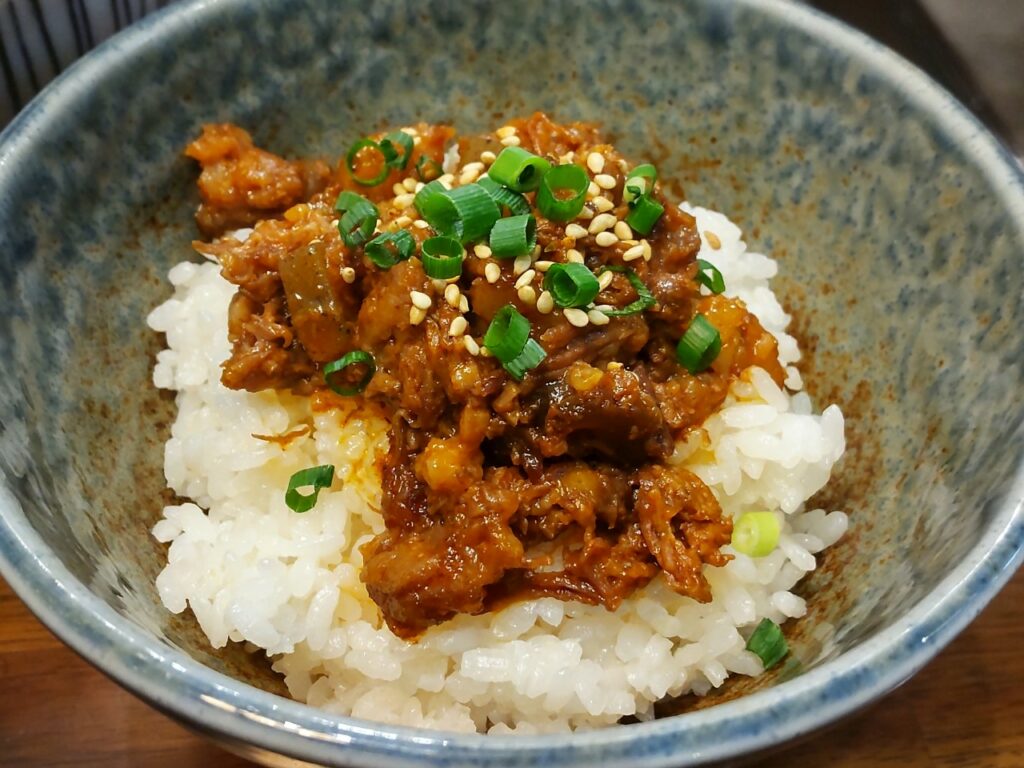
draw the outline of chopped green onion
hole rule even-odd
[[[376,372],[376,366],[373,356],[369,353],[362,350],[354,350],[347,353],[339,359],[325,365],[323,369],[324,379],[330,389],[341,396],[353,396],[362,393]],[[366,366],[366,372],[360,380],[353,386],[348,386],[332,383],[332,377],[353,365],[361,365]]]
[[[453,231],[457,216],[455,208],[447,194],[448,190],[438,179],[428,183],[415,195],[414,204],[423,219],[427,221],[435,231],[442,233]]]
[[[529,338],[530,328],[530,322],[511,304],[506,304],[497,311],[491,321],[483,339],[485,347],[504,365],[513,361],[522,353]]]
[[[389,173],[387,157],[378,143],[368,138],[363,138],[353,144],[349,149],[346,155],[346,165],[354,181],[363,186],[374,186],[385,180]],[[372,149],[382,154],[383,161],[379,175],[370,178],[365,178],[357,175],[355,169],[355,159],[363,149]]]
[[[417,175],[422,182],[428,182],[436,179],[442,175],[443,170],[441,165],[432,158],[426,155],[421,155],[416,164],[415,168]]]
[[[788,646],[781,629],[777,624],[768,618],[764,618],[747,641],[746,649],[759,657],[765,670],[772,668],[788,654]]]
[[[345,245],[351,248],[363,244],[372,236],[378,222],[379,212],[376,206],[363,196],[350,192],[341,192],[334,207],[343,214],[340,218],[338,224],[339,231]]]
[[[485,238],[501,215],[498,205],[487,191],[474,183],[454,188],[446,193],[456,212],[454,231],[462,243],[473,242]]]
[[[507,363],[502,363],[505,370],[518,381],[522,380],[527,372],[538,366],[546,357],[546,352],[536,340],[529,338],[521,353],[515,358]]]
[[[457,277],[461,274],[465,249],[459,241],[453,238],[445,236],[436,236],[423,241],[421,252],[421,259],[424,271],[430,279],[446,279]]]
[[[650,164],[642,164],[631,170],[627,175],[624,187],[623,196],[624,202],[631,203],[641,196],[649,195],[653,191],[654,185],[657,180],[657,172],[654,166]]]
[[[743,554],[752,557],[764,557],[773,551],[778,542],[781,528],[777,517],[774,513],[767,511],[748,512],[740,516],[734,525],[731,542],[734,549]]]
[[[488,171],[488,176],[495,181],[516,192],[528,192],[538,188],[542,178],[551,166],[548,161],[520,147],[513,146],[504,148],[494,161]]]
[[[544,279],[544,288],[550,292],[556,305],[560,307],[582,307],[591,303],[600,291],[600,285],[598,279],[585,265],[577,263],[556,263],[549,268]]]
[[[633,201],[630,205],[631,210],[625,220],[632,229],[644,235],[648,235],[664,212],[664,207],[645,193]]]
[[[409,232],[404,230],[399,230],[392,232],[383,233],[367,243],[364,249],[365,255],[378,267],[382,269],[389,269],[399,262],[409,259],[415,250],[415,240]]]
[[[286,505],[294,512],[299,513],[307,512],[315,506],[320,490],[328,487],[332,484],[334,477],[334,465],[322,465],[305,469],[295,472],[290,478],[285,496]],[[298,489],[312,486],[312,492],[308,494],[300,493]]]
[[[490,233],[489,243],[493,256],[497,258],[513,258],[531,253],[536,243],[536,223],[533,215],[525,214],[501,219],[495,222]]]
[[[584,205],[590,181],[586,173],[581,167],[574,164],[564,164],[552,168],[543,176],[536,197],[536,204],[541,213],[547,218],[554,221],[570,221],[580,213]]]
[[[412,137],[402,131],[396,131],[385,136],[380,142],[379,146],[388,167],[400,170],[406,167],[413,151],[414,142]]]
[[[597,275],[607,271],[623,274],[638,294],[638,298],[629,304],[621,308],[608,310],[602,309],[602,313],[610,317],[616,317],[627,316],[640,313],[655,305],[656,300],[647,287],[635,272],[629,268],[616,266],[604,266]]]
[[[725,282],[721,272],[712,264],[706,260],[696,259],[697,270],[696,279],[698,283],[706,287],[714,294],[721,294],[725,289]]]
[[[718,355],[721,350],[721,340],[719,332],[702,314],[697,314],[691,322],[689,327],[677,345],[677,357],[680,363],[692,374],[697,374],[707,369]]]
[[[523,215],[531,212],[530,204],[523,196],[503,186],[488,176],[484,176],[475,182],[489,193],[500,209],[508,209],[511,215]]]

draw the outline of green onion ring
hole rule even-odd
[[[448,195],[448,190],[438,179],[428,183],[415,195],[414,204],[421,216],[436,232],[448,234],[454,231],[458,214],[456,209]]]
[[[507,209],[511,215],[521,215],[531,213],[531,207],[525,197],[503,186],[488,176],[483,176],[476,183],[487,191],[501,209]]]
[[[644,194],[633,201],[630,205],[631,210],[624,221],[635,231],[643,235],[648,235],[664,212],[664,207],[658,202],[651,198],[648,194]]]
[[[423,242],[421,249],[421,259],[424,271],[430,279],[449,279],[461,275],[465,249],[459,241],[447,236],[438,236],[429,238]]]
[[[528,214],[524,214],[496,220],[490,232],[489,244],[494,258],[513,258],[531,253],[536,243],[536,223],[534,217]]]
[[[523,351],[529,338],[530,328],[530,322],[511,304],[506,304],[497,311],[492,319],[484,336],[484,346],[504,365],[509,363],[516,359]]]
[[[290,478],[285,495],[285,503],[293,512],[300,513],[306,512],[313,508],[316,504],[320,490],[328,487],[333,483],[334,475],[334,465],[322,465],[305,469],[295,472]],[[308,494],[300,493],[299,488],[312,486],[312,493]]]
[[[379,218],[379,212],[376,206],[367,199],[354,193],[346,193],[342,192],[336,203],[336,208],[341,205],[347,206],[339,220],[338,224],[339,232],[345,245],[352,248],[364,243],[373,235]]]
[[[560,307],[582,307],[591,303],[600,291],[600,285],[598,279],[585,265],[576,263],[556,263],[549,268],[544,278],[544,288],[550,292],[556,305]]]
[[[696,281],[700,284],[706,287],[714,294],[721,294],[725,289],[725,283],[723,275],[714,265],[707,261],[702,259],[696,259],[697,268]]]
[[[535,339],[529,338],[520,354],[512,360],[502,364],[505,370],[518,381],[522,380],[527,372],[538,366],[546,357],[546,353],[541,345]]]
[[[719,332],[702,314],[698,314],[693,319],[677,346],[677,356],[679,363],[692,374],[697,374],[707,369],[717,357],[721,349],[721,340]]]
[[[573,220],[583,208],[590,180],[586,173],[581,167],[574,164],[564,164],[551,168],[542,179],[536,197],[536,205],[542,215],[551,220],[563,222]],[[570,191],[571,197],[559,197],[558,192]]]
[[[623,197],[624,202],[631,203],[641,196],[650,195],[658,178],[656,168],[650,164],[641,164],[632,169],[627,175],[624,186]]]
[[[606,310],[602,309],[602,313],[610,317],[617,317],[633,315],[647,310],[655,304],[656,300],[647,287],[633,270],[625,267],[615,266],[603,266],[598,273],[598,277],[607,271],[623,274],[638,294],[638,298],[629,304],[622,308]]]
[[[551,165],[547,160],[517,146],[511,146],[503,149],[488,169],[488,176],[500,184],[516,192],[527,192],[532,191],[538,187],[544,174],[550,169]]]
[[[779,539],[781,528],[777,517],[774,513],[767,511],[745,513],[738,518],[733,527],[731,542],[732,547],[742,554],[752,557],[763,557],[771,553],[775,548]]]
[[[420,156],[416,164],[415,169],[417,175],[422,182],[428,182],[436,179],[442,175],[443,170],[441,165],[434,159],[424,154]]]
[[[352,350],[339,359],[325,365],[322,372],[325,382],[330,389],[341,396],[353,396],[363,392],[376,372],[375,360],[370,353],[362,350]],[[332,376],[353,365],[365,365],[367,369],[365,374],[355,386],[351,387],[342,386],[333,384],[331,380]]]
[[[747,641],[746,649],[759,657],[763,664],[764,669],[767,670],[774,666],[788,654],[788,646],[780,627],[768,618],[764,618]]]
[[[380,183],[386,179],[390,171],[386,156],[378,143],[368,138],[364,138],[355,142],[349,149],[346,155],[346,166],[354,181],[359,184],[365,186],[374,186]],[[357,176],[354,167],[355,160],[360,151],[367,148],[371,148],[382,154],[383,159],[382,168],[379,174],[373,178],[367,179]]]
[[[385,136],[380,142],[379,146],[388,167],[399,170],[405,169],[413,152],[414,141],[411,136],[402,131],[396,131]],[[399,155],[399,148],[403,151]]]
[[[378,267],[382,269],[389,269],[399,262],[409,259],[415,250],[415,240],[409,232],[405,230],[383,233],[367,243],[364,249],[365,255]]]
[[[445,193],[455,209],[456,219],[453,230],[462,243],[474,242],[485,238],[501,215],[498,205],[487,191],[477,184],[473,183],[455,188]]]

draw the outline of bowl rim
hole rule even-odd
[[[539,764],[629,766],[697,765],[734,757],[794,739],[857,710],[912,676],[970,623],[1013,574],[1024,558],[1024,457],[1019,457],[1011,487],[995,505],[981,538],[958,565],[903,616],[851,650],[791,680],[714,707],[659,720],[567,735],[489,736],[418,729],[335,715],[258,689],[210,669],[121,616],[74,577],[35,531],[8,487],[0,486],[0,573],[36,616],[70,647],[129,691],[206,733],[302,759],[332,765],[375,766],[385,759],[397,766],[466,765],[483,766]],[[952,135],[991,185],[1010,219],[1024,235],[1024,175],[1016,160],[965,107],[918,68],[878,42],[819,11],[784,0],[733,0],[733,4],[770,17],[781,26],[790,25],[850,58],[903,94],[907,101]],[[111,38],[68,68],[28,105],[0,135],[0,169],[24,159],[76,90],[86,88],[151,45],[183,34],[243,5],[247,0],[187,0],[155,12]],[[10,182],[0,175],[0,198]]]

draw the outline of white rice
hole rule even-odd
[[[763,671],[759,659],[744,649],[745,638],[764,616],[780,623],[805,614],[805,601],[791,590],[816,564],[815,554],[842,537],[848,523],[842,511],[804,510],[803,503],[824,485],[844,449],[843,416],[834,404],[815,416],[794,364],[800,359],[796,341],[785,332],[789,319],[768,285],[777,265],[767,256],[747,252],[739,229],[721,214],[689,206],[702,234],[701,256],[722,270],[730,296],[739,296],[777,338],[788,390],[780,390],[766,373],[756,368],[734,386],[724,406],[671,459],[692,469],[711,487],[729,516],[755,509],[776,511],[784,527],[776,551],[756,560],[740,554],[723,568],[705,568],[715,599],[707,605],[674,594],[659,577],[615,612],[549,598],[515,604],[497,613],[457,619],[428,631],[417,644],[404,643],[387,631],[359,579],[360,545],[382,530],[380,478],[373,458],[387,449],[386,423],[356,410],[312,414],[308,400],[278,392],[251,393],[228,390],[219,384],[220,364],[228,355],[227,307],[234,290],[211,264],[180,263],[169,272],[176,295],[151,313],[148,325],[168,336],[154,371],[154,384],[177,391],[178,414],[164,454],[168,486],[193,502],[167,507],[152,534],[170,545],[157,585],[165,607],[177,614],[190,607],[214,648],[245,641],[266,650],[295,698],[326,710],[381,721],[448,730],[531,733],[605,726],[629,715],[647,719],[660,698],[719,687],[730,674],[756,675]],[[337,490],[321,493],[315,509],[299,516],[285,507],[284,490],[293,471],[328,462],[337,467]],[[251,436],[281,434],[307,425],[313,430],[284,449]]]

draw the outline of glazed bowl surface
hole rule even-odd
[[[788,741],[866,705],[916,672],[975,617],[1019,565],[1024,534],[1024,186],[1019,166],[956,101],[895,54],[816,12],[781,0],[605,0],[584,4],[555,0],[509,3],[433,1],[193,0],[174,5],[113,38],[59,77],[0,136],[0,571],[31,609],[67,643],[138,696],[244,754],[276,764],[444,766],[682,766],[734,758]],[[848,451],[819,502],[851,513],[851,531],[802,589],[811,611],[789,631],[796,665],[711,695],[696,709],[650,722],[564,736],[490,737],[413,730],[327,714],[288,699],[268,667],[236,648],[214,653],[190,617],[166,613],[153,586],[165,552],[148,533],[167,499],[161,463],[174,403],[151,386],[152,364],[162,341],[146,328],[145,315],[171,293],[165,272],[192,254],[195,168],[180,153],[204,122],[235,121],[280,155],[337,157],[353,139],[387,125],[447,121],[472,132],[539,109],[559,119],[602,122],[628,156],[654,161],[676,195],[725,212],[742,226],[751,247],[780,259],[776,289],[793,313],[805,353],[801,371],[818,403],[837,402],[847,416]]]

